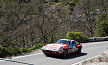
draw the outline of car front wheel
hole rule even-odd
[[[68,53],[65,49],[63,52],[63,57],[66,57]]]

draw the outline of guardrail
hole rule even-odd
[[[108,41],[108,36],[104,37],[93,37],[88,39],[88,42],[93,42],[104,41]]]

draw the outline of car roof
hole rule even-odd
[[[71,41],[71,42],[76,40],[67,39],[58,39],[60,40],[64,40]],[[78,41],[76,41],[76,42],[77,42]]]
[[[58,39],[61,40],[71,40],[69,39]]]
[[[74,41],[76,40],[72,40],[70,41]]]
[[[66,39],[58,39],[61,40],[65,40],[70,41],[74,41],[76,40]]]

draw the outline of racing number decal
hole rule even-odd
[[[72,46],[69,46],[68,48],[68,52],[71,53],[72,53]]]
[[[77,49],[75,45],[73,45],[72,52],[75,52]]]
[[[68,47],[68,52],[71,53],[76,51],[77,49],[75,45],[71,46]]]

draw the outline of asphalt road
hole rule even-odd
[[[67,57],[63,59],[62,58],[50,57],[46,57],[41,51],[41,50],[36,51],[31,53],[27,55],[15,57],[11,59],[3,59],[5,60],[0,59],[0,65],[72,65],[73,64],[89,58],[95,56],[99,55],[100,54],[105,50],[108,49],[108,41],[103,41],[105,42],[95,42],[84,44],[83,45],[82,53],[78,55],[73,56],[73,55]]]

